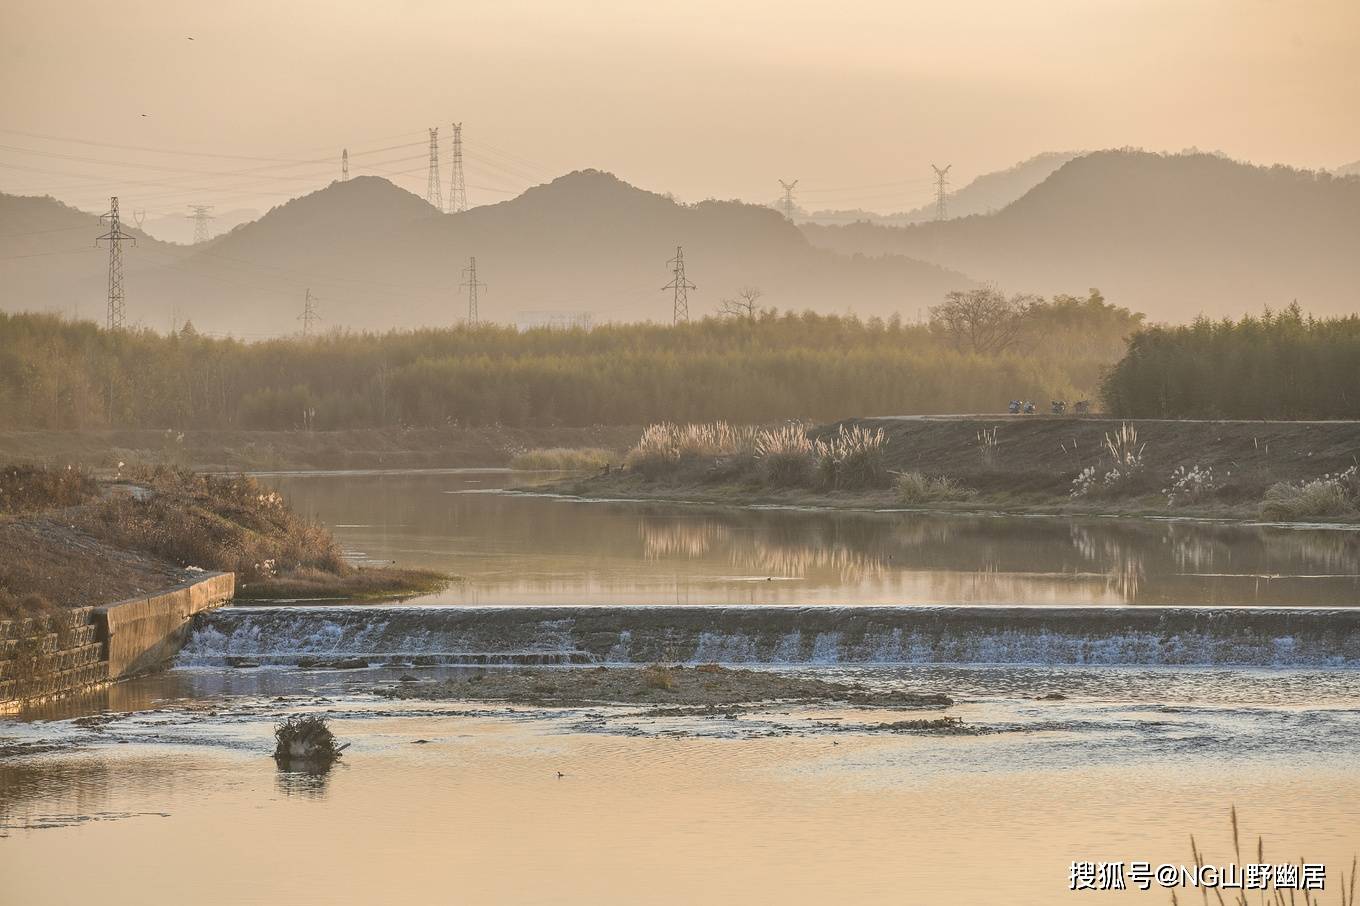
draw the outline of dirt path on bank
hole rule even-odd
[[[534,448],[569,447],[600,447],[621,452],[632,446],[641,432],[641,427],[602,426],[577,428],[549,427],[520,428],[484,427],[434,429],[358,429],[342,431],[294,431],[192,430],[181,432],[158,430],[78,431],[0,431],[0,462],[34,462],[55,465],[78,463],[93,469],[114,469],[119,462],[162,463],[216,471],[473,468],[506,466],[515,454]]]

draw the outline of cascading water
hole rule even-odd
[[[973,607],[523,607],[485,608],[347,607],[231,607],[199,615],[177,662],[181,666],[331,662],[438,664],[718,662],[733,664],[1037,664],[1042,665],[1360,667],[1360,610],[1326,609],[1167,607],[1095,608],[983,606]]]

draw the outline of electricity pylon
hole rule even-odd
[[[440,184],[438,150],[438,127],[429,129],[429,159],[427,179],[427,202],[442,211],[443,210],[442,189]]]
[[[452,170],[449,197],[449,212],[454,213],[465,211],[468,205],[464,177],[461,122],[452,124],[453,131],[452,152]]]
[[[347,148],[342,149],[341,168],[342,166],[342,181],[347,181],[349,178],[349,158]]]
[[[942,169],[932,163],[932,166],[936,176],[936,220],[941,221],[947,219],[947,191],[949,186],[947,175],[953,164],[948,164]]]
[[[663,292],[668,289],[673,290],[673,323],[677,324],[689,321],[687,298],[687,291],[698,288],[687,280],[683,256],[683,247],[677,246],[677,255],[666,263],[672,266],[673,280],[661,288]]]
[[[211,238],[209,230],[210,221],[214,218],[212,214],[213,205],[190,205],[189,208],[192,213],[186,217],[193,220],[195,229],[193,242],[196,244],[204,242]]]
[[[460,285],[468,289],[468,306],[467,323],[472,326],[477,326],[479,322],[478,299],[479,289],[484,289],[486,284],[478,282],[476,261],[476,257],[470,257],[468,267],[464,269],[463,273],[467,280]]]
[[[799,181],[796,179],[790,183],[783,180],[778,180],[784,191],[784,193],[780,203],[780,207],[786,219],[792,221],[795,208],[793,197],[793,191]]]
[[[321,300],[311,294],[310,288],[306,288],[306,293],[303,312],[297,317],[302,323],[302,333],[304,337],[312,335],[317,324],[321,320],[316,303]]]
[[[107,241],[109,248],[107,295],[107,318],[106,325],[109,330],[121,329],[124,325],[125,317],[125,299],[123,285],[122,242],[131,242],[135,247],[136,238],[122,231],[119,215],[119,198],[115,196],[110,198],[110,211],[100,217],[100,223],[108,223],[108,232],[96,238],[95,242],[96,246],[102,241]]]

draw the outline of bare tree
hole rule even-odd
[[[930,323],[933,330],[947,338],[956,349],[991,355],[999,354],[1017,344],[1022,336],[1026,313],[1035,301],[1034,297],[1018,294],[1008,297],[995,286],[966,291],[948,292],[945,303],[930,308]]]
[[[739,290],[736,298],[726,298],[720,301],[718,309],[720,315],[740,318],[754,321],[758,312],[758,301],[764,294],[760,288],[752,286],[745,286]]]

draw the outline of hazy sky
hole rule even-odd
[[[153,213],[180,211],[190,202],[263,208],[338,177],[340,148],[350,147],[353,173],[382,172],[423,195],[425,127],[463,120],[472,203],[502,200],[534,182],[583,166],[610,170],[641,186],[691,199],[737,197],[765,202],[778,194],[777,178],[799,178],[803,205],[903,210],[927,199],[930,162],[951,162],[956,184],[1043,151],[1132,145],[1161,150],[1196,146],[1259,162],[1330,168],[1360,157],[1360,0],[953,0],[928,4],[902,0],[701,0],[672,4],[594,0],[576,3],[523,0],[331,0],[327,2],[155,0],[0,0],[0,190],[51,194],[92,209],[113,193]]]

